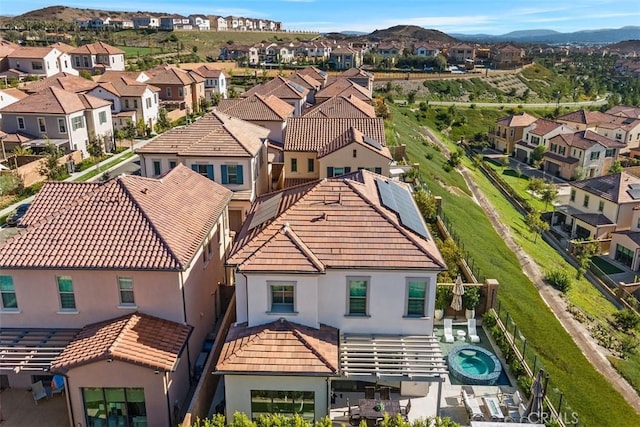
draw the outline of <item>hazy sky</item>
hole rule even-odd
[[[56,4],[63,4],[71,7],[126,11],[146,11],[176,13],[186,15],[194,13],[225,16],[233,15],[282,21],[286,29],[303,29],[323,32],[352,30],[367,32],[401,24],[412,24],[449,33],[474,33],[501,34],[516,30],[535,29],[548,29],[564,32],[605,28],[617,28],[640,23],[640,0],[431,0],[191,0],[183,2],[160,0],[95,0],[91,1],[65,0],[50,1],[30,0],[15,1],[1,0],[0,12],[4,15],[14,15]]]

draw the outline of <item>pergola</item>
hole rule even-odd
[[[342,376],[349,379],[367,381],[395,381],[438,382],[437,414],[440,414],[440,404],[442,392],[442,385],[448,372],[446,363],[436,336],[421,336],[346,334],[341,334],[339,346],[340,370]]]
[[[0,371],[11,370],[17,373],[21,371],[47,371],[52,362],[78,333],[80,329],[33,329],[1,328],[0,333]]]

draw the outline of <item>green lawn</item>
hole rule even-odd
[[[123,153],[115,155],[113,159],[100,167],[100,170],[96,169],[83,175],[77,179],[74,180],[77,182],[84,182],[98,175],[104,173],[108,169],[125,160],[133,156],[135,153],[129,150]]]
[[[393,121],[400,140],[407,144],[407,151],[411,160],[420,163],[421,178],[435,195],[442,197],[444,212],[453,225],[453,229],[461,238],[467,251],[485,276],[497,279],[500,283],[499,296],[503,305],[511,314],[531,347],[535,348],[541,362],[550,374],[553,382],[566,396],[565,402],[580,414],[580,425],[602,426],[609,425],[640,425],[640,416],[621,397],[611,384],[594,369],[553,314],[542,300],[534,286],[524,274],[515,255],[508,249],[499,235],[495,232],[481,208],[472,200],[459,174],[454,171],[446,173],[441,167],[446,161],[439,152],[423,144],[419,138],[419,128],[406,108],[392,106]],[[478,171],[473,178],[499,210],[505,212],[504,222],[510,223],[514,234],[519,242],[528,242],[526,249],[537,248],[533,255],[544,265],[554,265],[563,261],[554,250],[544,247],[540,239],[533,245],[533,237],[519,215]],[[570,298],[578,300],[591,311],[604,311],[607,315],[615,310],[588,284],[577,282],[569,293]]]

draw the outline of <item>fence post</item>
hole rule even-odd
[[[561,391],[560,394],[558,406],[557,410],[558,414],[558,416],[561,416],[561,411],[563,400],[563,394]]]
[[[534,353],[534,362],[532,372],[536,373],[537,361],[537,355],[538,354]]]

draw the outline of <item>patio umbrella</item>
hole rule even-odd
[[[528,402],[525,413],[522,417],[531,422],[538,422],[542,417],[543,410],[544,410],[543,406],[545,394],[544,375],[544,371],[540,369],[533,382],[531,388],[531,396]]]
[[[462,297],[464,294],[464,287],[460,275],[458,275],[452,291],[453,295],[451,306],[456,312],[462,310]]]

